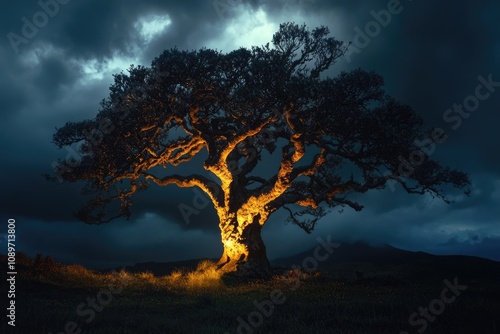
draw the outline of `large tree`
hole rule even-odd
[[[421,120],[409,106],[398,102],[384,93],[382,79],[378,74],[357,70],[331,78],[320,75],[346,53],[346,45],[329,36],[326,26],[310,30],[292,23],[286,23],[274,34],[271,45],[240,49],[227,53],[206,49],[194,51],[166,50],[152,62],[151,67],[133,66],[125,73],[115,75],[108,99],[102,100],[100,110],[95,119],[74,123],[70,122],[55,132],[53,139],[58,146],[79,145],[80,159],[60,160],[56,166],[57,179],[71,182],[88,181],[84,191],[93,197],[76,215],[86,223],[103,223],[122,216],[130,217],[131,196],[155,183],[161,186],[198,187],[209,197],[218,215],[224,252],[218,264],[223,271],[267,269],[269,265],[260,230],[271,214],[282,207],[290,216],[290,220],[309,233],[330,208],[348,206],[360,211],[363,207],[353,199],[352,194],[383,188],[390,182],[401,185],[408,193],[429,194],[447,200],[443,186],[450,185],[467,191],[469,180],[466,174],[445,167],[427,157],[415,141],[424,139],[429,146],[439,139],[439,133],[428,133]],[[205,158],[203,168],[208,172],[189,175],[170,172],[174,165],[189,164],[197,154]],[[270,175],[257,174],[259,164],[277,168]],[[205,173],[213,173],[215,181]],[[118,202],[115,212],[111,209]]]

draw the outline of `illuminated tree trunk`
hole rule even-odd
[[[270,275],[270,265],[268,260],[264,243],[261,237],[261,227],[260,214],[255,215],[251,222],[245,221],[241,219],[237,220],[237,215],[234,214],[221,220],[220,225],[223,245],[224,249],[223,254],[218,263],[220,270],[224,272],[237,272],[237,274],[248,277],[265,277]]]

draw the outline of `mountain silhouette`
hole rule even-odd
[[[344,278],[351,279],[356,276],[371,277],[391,277],[399,280],[412,281],[439,281],[456,277],[469,282],[489,282],[497,285],[500,280],[500,262],[473,256],[453,255],[435,255],[423,252],[416,252],[404,250],[387,245],[373,246],[365,242],[356,242],[354,243],[342,243],[325,259],[326,251],[322,250],[320,253],[323,260],[316,260],[318,270],[335,278]],[[167,262],[150,262],[138,263],[134,265],[115,269],[124,269],[129,272],[143,272],[148,271],[158,276],[168,275],[175,270],[194,270],[201,259]],[[289,268],[293,266],[305,269],[309,269],[312,263],[310,257],[314,258],[316,247],[289,257],[284,257],[273,260],[271,264],[276,267]]]
[[[435,255],[419,251],[415,252],[399,249],[386,244],[379,246],[372,246],[365,242],[357,242],[353,243],[341,243],[325,261],[317,261],[318,270],[339,278],[354,277],[358,271],[365,277],[374,276],[389,276],[410,281],[433,281],[448,278],[458,277],[473,282],[479,281],[496,283],[500,282],[500,262],[473,256],[453,255]],[[272,264],[286,267],[297,266],[305,268],[309,265],[305,259],[314,256],[315,247],[307,251],[288,257],[276,259]],[[323,250],[320,255],[326,254]]]

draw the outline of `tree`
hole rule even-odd
[[[290,215],[289,220],[310,234],[320,218],[333,208],[347,206],[359,211],[363,206],[351,198],[353,194],[383,188],[391,182],[400,185],[409,193],[423,194],[428,193],[447,201],[443,186],[447,184],[468,191],[469,180],[466,174],[443,166],[427,157],[415,141],[428,135],[421,120],[410,107],[394,100],[383,92],[383,79],[374,73],[357,70],[330,78],[320,78],[321,74],[346,52],[346,45],[329,36],[329,31],[325,26],[311,30],[293,23],[284,23],[273,37],[272,44],[224,53],[204,48],[197,51],[166,50],[154,60],[150,68],[132,65],[128,72],[115,75],[108,99],[102,100],[100,110],[95,119],[75,123],[69,122],[54,134],[53,141],[57,146],[79,145],[80,159],[60,160],[55,168],[59,179],[70,182],[87,181],[86,192],[92,194],[92,198],[76,215],[87,223],[103,223],[122,216],[129,217],[132,195],[154,183],[163,186],[174,184],[180,187],[199,187],[210,199],[218,215],[224,252],[218,264],[223,272],[242,270],[259,272],[269,267],[265,246],[261,238],[261,229],[272,213],[282,208]],[[203,168],[215,176],[217,182],[202,174],[184,175],[169,172],[172,167],[188,163],[197,155],[205,156]],[[278,163],[273,175],[265,177],[255,171],[265,157]],[[158,165],[163,167],[161,177],[158,173]],[[113,203],[119,203],[119,207],[113,209]],[[426,145],[435,145],[431,139]]]

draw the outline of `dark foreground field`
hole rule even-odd
[[[208,262],[202,263],[197,271],[175,270],[166,276],[156,276],[151,273],[131,273],[126,271],[107,273],[97,273],[78,266],[65,266],[54,263],[51,259],[39,258],[36,263],[24,257],[18,261],[18,279],[16,283],[16,327],[8,326],[3,315],[1,333],[213,333],[421,333],[500,333],[500,290],[495,263],[491,261],[489,269],[484,273],[466,274],[467,269],[454,276],[444,270],[441,279],[437,267],[434,274],[426,277],[402,277],[401,272],[378,274],[369,269],[355,278],[346,274],[340,277],[327,273],[304,274],[299,271],[285,272],[266,282],[242,282],[230,277],[220,279]],[[344,270],[353,264],[340,265]]]

